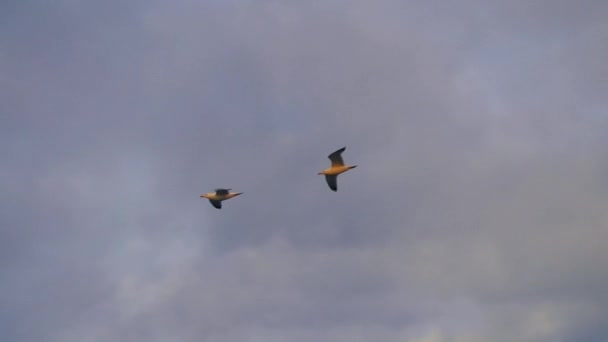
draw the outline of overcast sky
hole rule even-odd
[[[608,336],[608,6],[607,0],[413,1],[170,0],[42,1],[13,0],[0,2],[0,339],[4,342],[231,341],[434,342],[607,342]],[[318,172],[330,165],[326,155],[346,145],[345,162],[360,166],[339,177],[339,192],[332,192]],[[224,186],[243,193],[217,210],[199,195]]]

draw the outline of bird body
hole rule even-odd
[[[336,167],[331,167],[324,170],[319,173],[320,174],[328,176],[336,176],[349,170],[356,167],[357,166],[334,166]]]
[[[210,202],[215,208],[220,209],[223,207],[221,202],[232,198],[242,194],[242,192],[231,192],[230,189],[216,189],[215,192],[206,193],[201,195],[200,197],[209,199]]]
[[[337,176],[353,168],[357,167],[357,165],[351,166],[345,165],[343,160],[341,154],[347,148],[344,147],[332,153],[328,157],[331,162],[331,166],[328,168],[318,173],[318,175],[325,175],[326,181],[331,190],[337,191]]]

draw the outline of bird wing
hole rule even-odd
[[[216,195],[227,195],[231,189],[220,189],[222,188],[214,190],[216,191]]]
[[[219,209],[223,208],[222,207],[221,201],[211,200],[208,201],[216,208]]]
[[[337,191],[337,176],[329,175],[325,175],[326,181],[330,189],[334,191]]]
[[[330,154],[328,157],[331,161],[332,165],[332,167],[339,166],[343,166],[344,164],[341,154],[346,148],[347,147],[344,147]]]

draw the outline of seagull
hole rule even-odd
[[[335,192],[337,191],[337,176],[342,173],[354,168],[358,165],[350,166],[344,165],[344,163],[341,154],[347,148],[344,147],[330,154],[328,157],[331,161],[331,167],[328,168],[318,173],[318,175],[325,175],[326,180],[329,188]]]
[[[215,192],[206,193],[201,195],[200,197],[209,199],[210,203],[216,208],[219,209],[223,208],[221,202],[237,196],[242,194],[242,192],[230,192],[231,189],[216,189]]]

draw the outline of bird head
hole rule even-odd
[[[205,194],[200,195],[201,198],[208,198],[208,194],[205,193]]]

